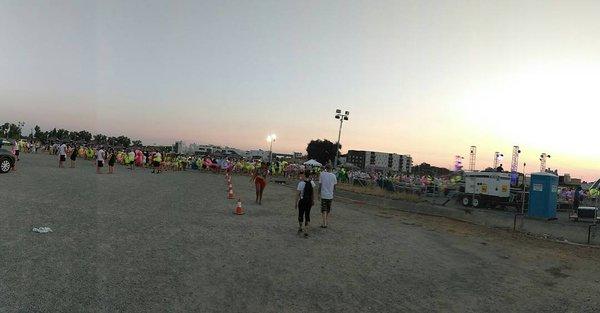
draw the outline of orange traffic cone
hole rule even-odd
[[[232,188],[230,188],[228,192],[228,199],[234,199],[234,193]]]
[[[238,199],[236,207],[234,213],[237,215],[241,215],[245,214],[244,210],[242,206],[241,199]]]

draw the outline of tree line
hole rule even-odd
[[[132,140],[126,136],[109,136],[102,134],[93,134],[86,130],[72,131],[60,128],[60,129],[52,128],[54,129],[44,131],[37,125],[33,128],[33,132],[26,136],[22,136],[22,128],[19,124],[9,123],[0,124],[0,136],[3,136],[8,139],[26,139],[40,142],[44,144],[68,141],[83,142],[87,143],[92,142],[96,144],[127,147],[132,146],[142,146],[142,140]]]

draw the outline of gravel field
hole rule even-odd
[[[0,176],[0,312],[600,312],[600,253],[597,249],[559,244],[439,218],[419,216],[352,202],[345,198],[334,202],[331,226],[327,229],[318,228],[319,206],[313,208],[313,227],[309,238],[298,237],[296,215],[293,205],[293,188],[272,184],[267,185],[262,206],[255,205],[253,186],[245,176],[234,176],[235,195],[242,199],[247,214],[241,216],[232,215],[236,200],[227,200],[225,176],[195,171],[155,174],[141,168],[132,172],[119,166],[115,175],[96,175],[91,162],[80,160],[76,169],[59,169],[53,156],[24,154],[17,171]],[[51,226],[53,233],[33,234],[32,227]]]

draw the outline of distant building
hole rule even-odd
[[[269,158],[269,151],[265,151],[261,149],[257,149],[259,150],[250,150],[246,152],[246,159],[252,160],[256,160],[267,161]]]
[[[183,141],[176,141],[174,145],[173,144],[173,149],[172,149],[174,153],[179,154],[185,153],[184,152],[184,150],[185,146]]]
[[[372,170],[387,171],[403,173],[412,173],[412,157],[409,155],[401,155],[394,153],[387,153],[371,151],[355,150],[349,150],[346,158],[346,162],[350,163],[364,170]]]
[[[213,155],[221,157],[225,157],[242,158],[246,156],[247,152],[236,148],[218,146],[209,144],[207,145],[200,145],[194,144],[190,146],[189,153],[199,155]]]
[[[301,159],[303,156],[304,155],[300,152],[293,152],[293,158],[296,159]]]
[[[293,154],[277,153],[273,153],[273,160],[278,160],[282,161],[285,160],[290,160],[294,158],[294,156]]]

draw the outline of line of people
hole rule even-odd
[[[103,174],[103,168],[107,165],[109,174],[115,173],[115,165],[119,162],[126,166],[131,170],[134,170],[134,166],[152,167],[152,173],[159,173],[164,170],[165,166],[162,159],[162,155],[159,151],[145,152],[144,154],[140,151],[136,153],[132,148],[127,152],[117,151],[113,148],[108,148],[106,151],[102,145],[96,148],[74,145],[63,142],[57,146],[56,153],[58,156],[58,168],[64,168],[68,157],[70,160],[70,168],[75,168],[77,159],[82,158],[93,161],[96,168],[96,174]]]

